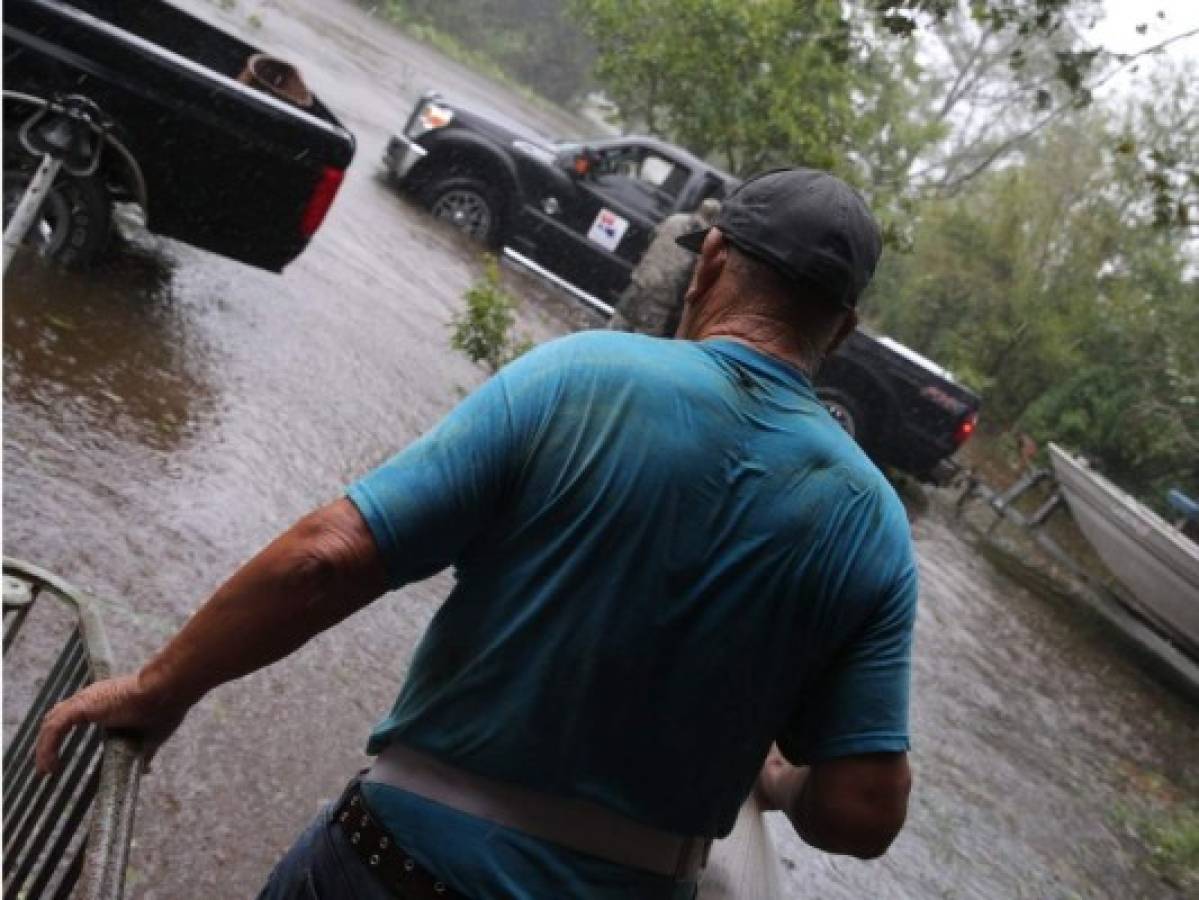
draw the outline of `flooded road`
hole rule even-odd
[[[359,139],[358,154],[332,212],[308,250],[279,278],[169,242],[140,241],[88,278],[47,271],[28,258],[18,260],[4,288],[4,550],[50,568],[107,602],[106,619],[118,658],[131,668],[161,643],[225,576],[283,528],[432,425],[483,374],[449,347],[447,323],[481,269],[477,248],[437,225],[377,179],[382,146],[422,90],[432,85],[562,135],[579,133],[579,123],[514,97],[374,21],[355,4],[314,0],[248,4],[229,10],[196,0],[181,5],[299,63],[309,82]],[[884,860],[861,863],[815,854],[774,821],[790,895],[799,898],[1171,897],[1182,894],[1143,870],[1143,853],[1114,816],[1149,780],[1195,796],[1199,782],[1199,714],[1141,674],[1073,613],[1042,601],[997,574],[935,513],[915,524],[923,582],[914,707],[916,787],[908,827]],[[385,598],[280,665],[215,692],[198,706],[143,783],[128,892],[134,898],[253,897],[274,861],[310,816],[362,765],[365,733],[392,701],[416,639],[450,585],[444,574]],[[537,341],[589,323],[585,315],[516,277],[512,286],[533,296],[521,312],[521,328]]]

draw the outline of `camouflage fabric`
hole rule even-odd
[[[659,336],[671,336],[677,327],[684,297],[697,257],[675,244],[675,239],[684,233],[711,225],[720,206],[713,201],[706,201],[700,211],[670,215],[657,226],[654,238],[632,274],[629,285],[622,294],[608,328]]]

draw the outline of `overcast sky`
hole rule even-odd
[[[1107,14],[1087,34],[1087,40],[1114,53],[1134,53],[1187,31],[1199,29],[1199,0],[1105,0],[1103,7]],[[1144,79],[1162,60],[1161,56],[1152,56],[1141,61],[1137,72],[1126,71],[1099,88],[1096,95],[1110,97],[1129,90],[1144,90]],[[1187,60],[1199,61],[1199,34],[1173,44],[1163,53],[1172,63]],[[1146,25],[1144,36],[1137,33],[1137,25]]]
[[[1105,0],[1106,17],[1090,32],[1092,41],[1116,53],[1132,53],[1177,34],[1199,28],[1199,0]],[[1172,60],[1199,60],[1199,34],[1172,45],[1166,52]],[[1148,27],[1144,35],[1137,34],[1136,27],[1143,24]]]

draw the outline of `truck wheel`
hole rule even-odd
[[[69,268],[86,268],[105,250],[111,231],[111,202],[105,186],[98,177],[77,178],[60,171],[43,205],[40,215],[24,242],[43,256]],[[15,131],[4,130],[3,221],[6,226],[37,169],[38,161],[21,147]]]
[[[864,443],[867,423],[861,412],[857,403],[845,393],[834,388],[818,387],[816,392],[819,400],[843,429],[860,444]]]
[[[477,179],[462,177],[452,177],[434,183],[427,191],[427,202],[434,217],[447,221],[477,240],[492,248],[497,248],[500,244],[501,225],[498,202],[489,186]]]

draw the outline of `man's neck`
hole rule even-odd
[[[797,342],[784,326],[769,317],[751,315],[727,316],[708,323],[701,323],[692,340],[724,339],[739,342],[763,354],[774,357],[798,369],[811,379],[820,365],[821,359],[806,347]]]

